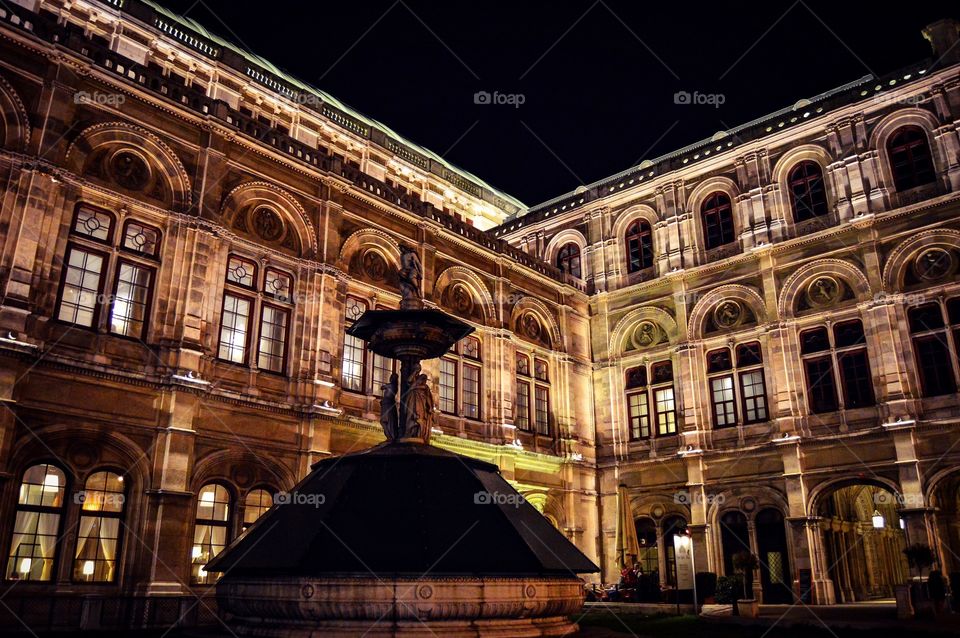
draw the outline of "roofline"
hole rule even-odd
[[[372,130],[378,132],[380,136],[362,135],[392,155],[396,155],[449,182],[448,177],[430,170],[430,161],[434,162],[463,179],[489,192],[491,196],[502,200],[514,209],[527,210],[528,206],[515,197],[495,187],[473,174],[451,163],[433,151],[410,141],[382,123],[350,107],[329,94],[284,71],[269,61],[210,31],[194,20],[176,13],[152,0],[97,0],[113,11],[138,19],[146,25],[191,48],[199,54],[220,62],[225,62],[222,49],[228,50],[253,67],[257,67],[264,76],[260,78],[247,74],[252,81],[286,98],[296,97],[295,91],[311,94],[322,102],[315,110],[330,119],[329,114],[322,112],[322,106],[330,106]],[[502,205],[463,185],[451,182],[453,186],[471,195],[499,207]],[[413,152],[413,159],[382,143],[375,137],[382,137],[386,141],[393,141]],[[181,34],[173,33],[157,24],[157,17],[176,22]],[[504,210],[508,217],[516,214],[517,210]],[[344,123],[334,120],[342,128]],[[348,127],[355,135],[359,132]],[[244,72],[229,65],[240,73]]]

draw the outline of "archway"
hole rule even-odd
[[[941,558],[943,562],[943,573],[948,574],[960,571],[960,472],[954,472],[937,483],[932,495],[932,504],[936,510],[936,520],[937,534],[940,540]]]
[[[792,580],[788,559],[788,550],[783,515],[778,509],[768,508],[759,512],[755,522],[763,602],[768,604],[789,603],[793,601]]]
[[[723,514],[720,519],[721,537],[725,575],[735,575],[735,569],[733,563],[733,556],[742,551],[750,551],[749,532],[746,517],[741,511],[732,510]]]
[[[820,497],[818,510],[829,574],[834,586],[835,601],[845,603],[893,597],[895,586],[907,582],[909,570],[903,550],[907,544],[897,508],[897,497],[886,488],[875,484],[857,483],[839,487]]]

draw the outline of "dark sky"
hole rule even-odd
[[[957,2],[857,2],[838,0],[785,2],[577,1],[510,0],[444,2],[410,0],[362,1],[238,2],[234,0],[159,0],[168,6],[331,94],[347,104],[531,205],[680,147],[870,73],[881,75],[930,56],[929,46],[919,33],[924,25],[942,17],[960,17]],[[674,104],[676,91],[723,94],[722,106]],[[523,105],[475,104],[474,93],[523,94]]]

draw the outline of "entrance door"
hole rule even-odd
[[[792,577],[788,562],[788,554],[783,516],[777,509],[767,508],[758,513],[756,520],[756,529],[760,568],[761,583],[764,603],[773,604],[793,602]]]

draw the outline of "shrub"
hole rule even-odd
[[[735,604],[743,589],[742,584],[742,578],[738,575],[721,576],[716,579],[715,599],[718,604]]]

